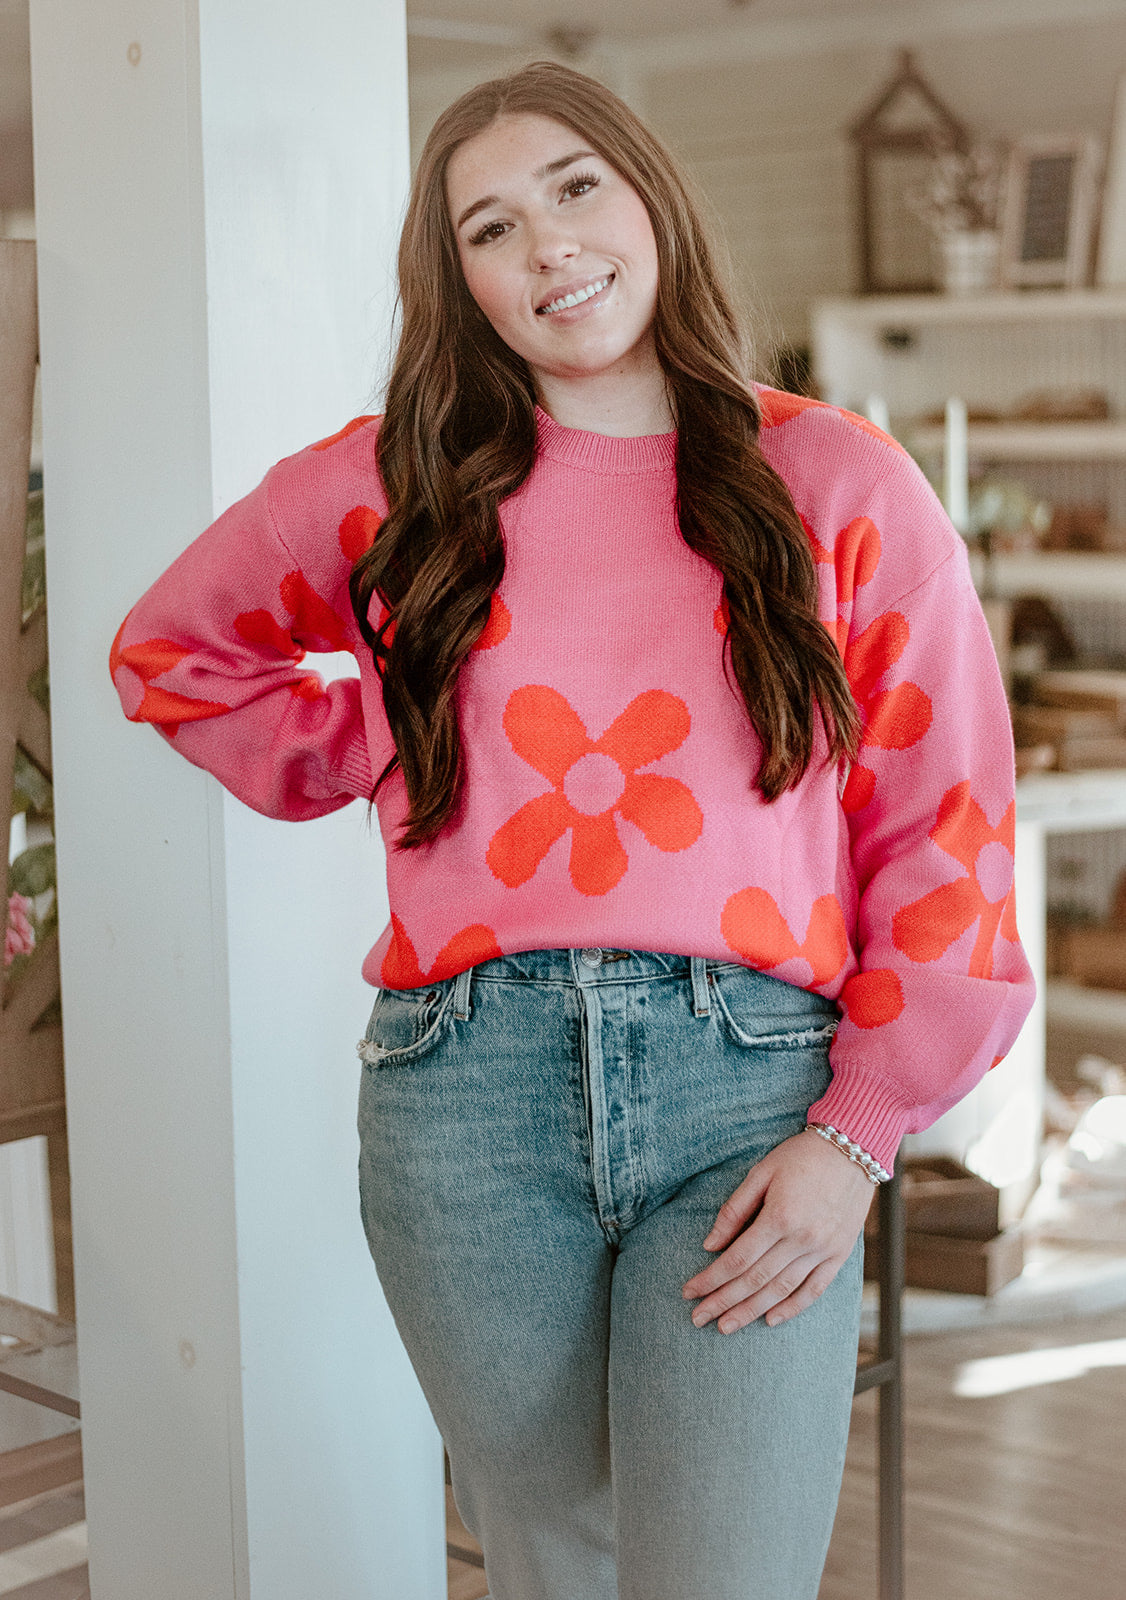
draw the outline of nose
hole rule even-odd
[[[531,229],[529,240],[529,263],[533,271],[549,271],[555,269],[579,253],[581,247],[571,234],[553,217],[538,219]]]

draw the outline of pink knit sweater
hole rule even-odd
[[[504,952],[577,946],[653,949],[741,962],[839,1001],[843,1018],[831,1050],[832,1085],[810,1114],[843,1130],[887,1167],[903,1134],[929,1125],[1009,1050],[1034,992],[1015,926],[1012,890],[1014,819],[1011,737],[1003,690],[961,542],[916,466],[896,444],[866,422],[838,409],[762,389],[764,452],[787,483],[808,531],[820,581],[820,616],[840,647],[866,725],[860,757],[847,774],[817,758],[799,788],[766,805],[752,786],[761,751],[741,700],[723,676],[724,611],[719,573],[682,542],[675,514],[675,434],[622,439],[564,428],[540,411],[538,460],[529,481],[501,508],[507,566],[487,623],[462,672],[457,693],[468,780],[460,818],[430,847],[394,849],[406,805],[398,772],[379,794],[391,918],[362,968],[371,984],[414,988]],[[361,419],[282,462],[189,546],[128,614],[110,661],[127,716],[150,723],[248,805],[275,818],[307,819],[364,797],[393,751],[376,674],[351,612],[346,579],[386,512],[374,454],[378,419]],[[354,651],[361,676],[327,683],[301,663],[304,652]]]

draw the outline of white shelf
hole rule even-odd
[[[1047,832],[1066,833],[1115,828],[1126,828],[1126,771],[1115,769],[1070,773],[1035,773],[1022,778],[1016,784],[1016,821],[1037,823]]]
[[[968,430],[969,452],[974,457],[1001,460],[1126,460],[1126,423],[1119,421],[1030,423],[1026,422],[971,423]],[[905,426],[900,429],[905,443],[921,452],[941,452],[944,444],[943,428],[939,425]]]
[[[999,554],[993,557],[990,575],[992,592],[1002,598],[1014,598],[1022,594],[1037,593],[1057,598],[1126,601],[1126,553],[1054,551]],[[975,582],[980,592],[984,585],[984,562],[978,550],[970,550],[970,560]]]
[[[882,296],[826,300],[815,303],[814,318],[871,327],[1010,321],[1111,318],[1126,317],[1126,288],[987,293],[962,297],[942,295]]]
[[[1060,978],[1051,978],[1044,984],[1047,1020],[1058,1025],[1091,1028],[1101,1032],[1126,1033],[1126,993],[1120,991],[1091,988]]]

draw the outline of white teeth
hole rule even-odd
[[[540,314],[549,314],[562,309],[569,308],[582,303],[596,294],[602,292],[611,282],[610,277],[598,280],[574,293],[570,293],[553,301],[541,308]]]

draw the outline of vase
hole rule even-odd
[[[1000,235],[994,230],[973,230],[969,231],[948,231],[941,235],[942,282],[945,292],[951,295],[970,295],[988,292],[999,287]]]

